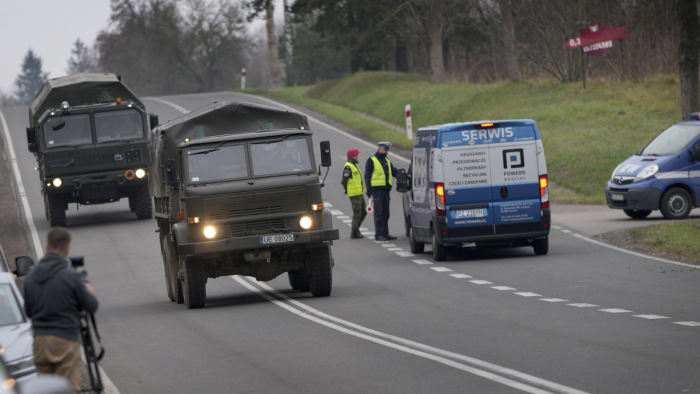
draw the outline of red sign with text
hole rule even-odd
[[[626,26],[610,29],[609,25],[601,25],[594,23],[588,27],[579,30],[580,36],[569,39],[566,43],[566,46],[572,49],[582,47],[584,53],[591,55],[599,55],[607,52],[611,50],[613,46],[613,41],[624,38],[629,37],[625,32]]]

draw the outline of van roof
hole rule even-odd
[[[419,130],[425,129],[426,130],[453,131],[473,129],[486,124],[492,124],[498,127],[508,127],[517,126],[534,125],[535,121],[531,119],[506,119],[502,120],[484,120],[467,122],[449,123],[439,125],[427,126],[421,127]]]

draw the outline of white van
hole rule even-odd
[[[533,120],[500,120],[450,124],[419,128],[416,133],[412,161],[405,181],[399,180],[397,190],[404,193],[404,213],[407,233],[412,253],[423,253],[425,243],[432,243],[433,258],[439,261],[447,259],[448,247],[474,244],[478,247],[489,246],[532,246],[536,255],[545,255],[548,251],[548,238],[551,220],[548,182],[544,152],[537,126]]]

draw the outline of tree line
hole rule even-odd
[[[99,34],[93,49],[89,50],[76,41],[69,71],[97,70],[118,73],[140,95],[158,95],[231,89],[240,86],[241,70],[247,68],[247,87],[266,88],[311,84],[365,70],[384,70],[425,74],[433,82],[486,83],[548,77],[564,82],[582,81],[586,78],[639,81],[658,74],[679,75],[685,115],[692,108],[698,111],[698,44],[700,28],[697,0],[371,0],[283,0],[283,24],[274,20],[275,0],[111,0],[110,26]],[[628,38],[614,41],[612,51],[599,56],[584,55],[581,50],[566,48],[565,42],[595,23],[612,27],[627,26]],[[23,72],[17,79],[17,98],[24,103],[34,87],[30,81],[44,78],[35,55],[30,52],[25,59]],[[251,37],[245,26],[253,20],[265,21],[265,37]]]

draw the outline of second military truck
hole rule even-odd
[[[332,241],[339,238],[338,230],[332,228],[332,216],[324,204],[321,192],[320,167],[330,167],[330,145],[321,141],[321,163],[317,170],[313,152],[312,136],[306,115],[246,103],[232,102],[217,102],[160,125],[151,131],[150,154],[154,168],[149,175],[149,188],[154,199],[155,215],[158,224],[168,297],[174,302],[184,303],[189,309],[205,306],[207,278],[232,275],[250,276],[262,281],[268,281],[287,272],[290,285],[295,290],[311,292],[313,296],[329,296],[332,288]]]
[[[85,205],[115,202],[128,197],[130,210],[140,219],[152,218],[152,208],[146,176],[149,170],[147,149],[148,139],[147,130],[158,123],[157,117],[146,113],[145,106],[116,74],[85,73],[47,80],[28,108],[30,125],[26,130],[29,151],[33,152],[37,160],[45,208],[45,214],[50,226],[66,226],[66,211],[70,203]]]

